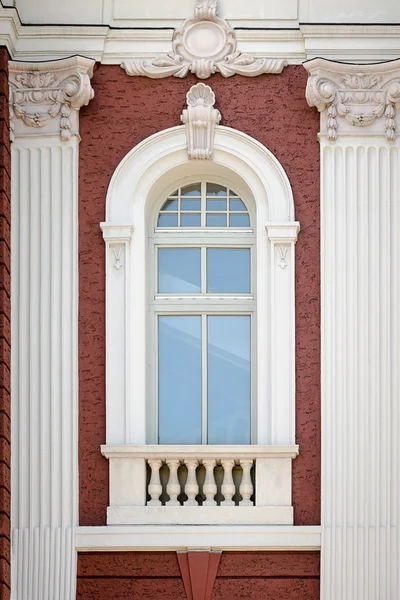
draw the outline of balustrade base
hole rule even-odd
[[[114,525],[227,525],[231,524],[246,525],[293,525],[293,506],[236,506],[230,507],[204,506],[111,506],[107,510],[107,525]]]

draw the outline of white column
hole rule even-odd
[[[305,64],[310,74],[306,100],[321,111],[321,288],[322,310],[322,532],[321,599],[326,600],[391,600],[400,597],[400,541],[399,530],[400,498],[400,316],[400,224],[399,179],[400,175],[399,140],[395,138],[396,108],[400,107],[400,60],[378,65],[347,65],[316,59]]]
[[[269,223],[266,227],[271,247],[270,327],[271,345],[271,392],[270,439],[270,444],[281,445],[295,443],[295,343],[295,245],[300,227],[298,222],[281,224]],[[260,422],[260,429],[264,425]],[[259,436],[263,436],[261,430]]]
[[[78,268],[78,111],[81,106],[88,103],[93,95],[90,83],[94,61],[80,57],[47,63],[24,63],[10,62],[10,107],[13,136],[12,153],[12,593],[12,600],[69,600],[75,598],[76,556],[74,545],[74,529],[78,522]]]

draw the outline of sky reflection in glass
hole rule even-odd
[[[250,293],[250,249],[243,249],[207,248],[207,292],[212,293]]]
[[[201,444],[201,316],[159,316],[159,339],[158,343],[159,367],[159,444]]]
[[[159,248],[158,253],[158,293],[200,293],[200,248]]]
[[[208,316],[208,444],[250,444],[250,316]]]

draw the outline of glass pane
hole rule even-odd
[[[247,214],[230,214],[230,227],[248,227],[250,226],[249,215]]]
[[[158,353],[159,387],[159,444],[201,444],[201,316],[159,316]]]
[[[250,367],[250,316],[209,316],[208,321],[208,444],[250,444],[250,400],[251,390]]]
[[[184,211],[190,210],[189,211],[195,210],[200,211],[201,209],[201,200],[199,199],[182,199],[181,202],[181,210]]]
[[[222,211],[226,211],[227,209],[227,203],[226,199],[207,199],[207,211],[216,211],[214,210]]]
[[[177,211],[178,209],[178,200],[174,199],[168,199],[163,205],[161,210],[164,211]]]
[[[230,202],[230,210],[233,211],[243,211],[247,212],[247,209],[245,205],[242,200],[238,199],[231,199]]]
[[[195,294],[200,292],[200,259],[200,248],[158,248],[158,293],[193,293]]]
[[[232,190],[229,190],[229,195],[231,196],[235,196],[235,197],[239,195],[237,194]],[[175,194],[170,194],[173,195]]]
[[[201,185],[199,182],[198,184],[190,185],[185,187],[181,189],[181,197],[186,196],[201,196]]]
[[[227,188],[224,187],[216,184],[208,183],[207,184],[207,190],[206,192],[207,196],[226,196],[227,194]]]
[[[207,248],[207,293],[250,293],[250,249],[244,249]]]
[[[219,214],[207,214],[206,219],[206,225],[210,227],[226,227],[226,214],[221,213],[223,214],[217,213]]]
[[[181,213],[181,226],[184,227],[200,227],[201,223],[201,218],[200,213],[186,214]]]
[[[166,213],[164,214],[160,214],[159,216],[158,223],[158,227],[177,227],[178,225],[178,214],[176,213],[172,213],[170,214]]]

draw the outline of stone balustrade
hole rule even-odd
[[[102,446],[102,453],[110,462],[110,505],[108,509],[108,524],[219,524],[232,523],[255,524],[293,524],[293,510],[291,500],[291,463],[298,453],[298,446],[153,446]]]

